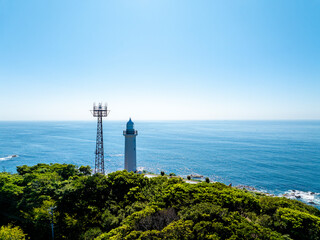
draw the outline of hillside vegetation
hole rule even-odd
[[[12,174],[5,172],[0,173],[0,239],[22,239],[51,239],[51,222],[53,218],[55,239],[196,239],[320,239],[320,210],[300,202],[284,198],[272,197],[233,188],[220,183],[208,183],[190,184],[186,183],[180,178],[169,178],[162,176],[149,179],[142,175],[119,171],[106,175],[97,174],[91,175],[91,170],[89,166],[79,168],[70,164],[39,164],[31,167],[25,166],[17,167],[17,174]]]

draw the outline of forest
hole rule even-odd
[[[296,200],[269,196],[262,194],[239,189],[219,183],[210,183],[204,182],[196,184],[185,183],[183,178],[163,176],[148,178],[143,175],[125,171],[117,171],[107,175],[93,174],[89,166],[83,166],[79,167],[71,164],[38,164],[34,166],[19,166],[16,173],[0,172],[0,239],[52,239],[52,229],[54,233],[54,239],[94,239],[98,240],[111,239],[117,240],[128,239],[226,239],[232,240],[241,239],[320,239],[320,210]]]

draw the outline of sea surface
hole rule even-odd
[[[320,121],[154,121],[137,121],[134,128],[138,130],[137,143],[137,167],[156,173],[163,171],[167,173],[173,172],[184,177],[191,174],[199,174],[209,178],[213,181],[219,181],[226,184],[250,186],[262,191],[281,196],[284,194],[288,197],[320,205]],[[69,163],[79,165],[90,165],[93,169],[96,134],[96,122],[92,121],[58,122],[34,122],[0,122],[0,171],[16,172],[16,166],[25,165],[34,165],[38,163]],[[122,169],[124,165],[124,136],[122,135],[126,122],[104,120],[104,133],[105,165],[107,173]]]

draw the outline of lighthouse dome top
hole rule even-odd
[[[134,124],[131,119],[131,117],[127,123],[127,130],[134,130]]]

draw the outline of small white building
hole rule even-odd
[[[125,169],[129,172],[133,171],[134,173],[136,170],[136,137],[138,134],[138,133],[134,128],[134,124],[130,118],[126,126],[126,130],[123,131],[123,135],[125,136],[125,156],[124,169]]]

